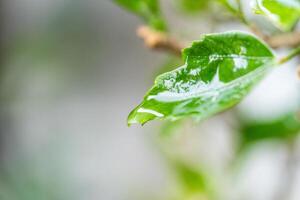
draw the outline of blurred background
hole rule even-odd
[[[109,0],[2,0],[0,4],[0,111],[0,199],[7,200],[69,200],[126,200],[141,199],[207,200],[214,199],[243,200],[300,199],[300,173],[300,141],[297,136],[300,126],[294,114],[300,107],[300,83],[296,75],[297,60],[275,70],[235,109],[199,123],[188,120],[173,123],[165,122],[152,122],[142,127],[138,126],[127,127],[126,119],[128,114],[141,100],[143,95],[152,84],[156,75],[177,66],[181,61],[160,52],[154,52],[146,48],[141,40],[136,37],[135,30],[143,22]],[[231,19],[221,25],[216,25],[213,11],[189,15],[179,8],[175,1],[167,0],[162,2],[163,14],[168,20],[172,33],[188,40],[197,39],[202,33],[217,32],[234,29],[245,30],[237,21]],[[285,53],[284,48],[279,54]]]

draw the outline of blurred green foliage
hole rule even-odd
[[[210,200],[214,198],[214,192],[213,187],[210,180],[205,172],[201,171],[199,167],[197,168],[194,166],[181,162],[176,162],[174,165],[176,175],[178,183],[179,183],[180,187],[179,191],[183,192],[182,193],[178,199],[187,199],[185,200],[192,199],[210,199]]]
[[[167,138],[172,136],[176,134],[177,133],[181,134],[180,133],[182,130],[184,122],[184,120],[178,120],[174,121],[165,121],[162,125],[160,130],[160,134],[162,137],[166,137]]]
[[[300,119],[298,118],[296,113],[290,113],[283,116],[273,120],[259,121],[254,121],[240,120],[240,131],[241,135],[240,144],[240,148],[239,146],[240,151],[247,149],[257,142],[268,140],[274,140],[274,139],[282,141],[287,141],[292,140],[300,134]]]
[[[161,31],[165,31],[167,30],[167,26],[162,16],[162,14],[160,8],[159,1],[157,0],[114,0],[114,2],[118,3],[118,4],[132,12],[141,17],[147,23],[153,28]]]
[[[180,5],[183,10],[188,14],[194,13],[207,9],[209,5],[211,2],[212,1],[204,0],[180,0]]]
[[[256,3],[254,8],[254,12],[258,14],[261,14],[265,16],[277,27],[283,31],[289,31],[293,28],[300,17],[300,1],[296,0],[283,0],[285,1],[279,0],[252,0]]]

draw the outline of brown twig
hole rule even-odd
[[[156,31],[147,26],[142,26],[137,29],[137,35],[144,40],[146,46],[151,49],[167,51],[174,54],[178,56],[181,56],[181,50],[185,47],[183,42],[180,41],[175,39],[176,38],[171,37],[165,33]],[[299,46],[300,44],[300,32],[295,32],[282,34],[273,36],[269,36],[260,31],[256,26],[251,26],[250,28],[253,33],[257,36],[263,40],[273,48],[294,47]]]
[[[299,46],[300,42],[300,32],[295,31],[295,32],[288,33],[284,33],[279,35],[271,36],[269,36],[263,33],[257,26],[253,25],[251,25],[250,28],[251,31],[257,36],[262,39],[267,43],[273,48],[291,47],[294,47]]]
[[[297,71],[298,78],[300,79],[300,66],[298,66]],[[298,113],[300,114],[300,112]],[[300,116],[300,115],[299,115],[299,116]]]
[[[267,42],[267,40],[270,38],[260,30],[256,25],[252,24],[250,25],[249,26],[249,27],[253,34],[254,34],[258,37]]]
[[[180,42],[166,34],[161,32],[156,31],[146,26],[142,26],[137,29],[137,35],[144,40],[146,46],[151,49],[168,51],[178,56],[181,56],[181,51],[184,47],[184,45]]]
[[[299,46],[300,42],[300,32],[290,32],[292,33],[287,33],[275,36],[269,37],[266,40],[266,41],[270,46],[274,48],[287,47],[294,47]]]

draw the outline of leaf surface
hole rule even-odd
[[[183,58],[186,64],[174,70],[163,74],[157,77],[154,85],[146,95],[140,105],[131,112],[128,118],[128,124],[139,123],[143,124],[150,120],[160,118],[164,118],[174,120],[187,116],[192,116],[198,119],[203,119],[226,109],[238,103],[263,76],[272,65],[274,60],[274,56],[270,49],[258,39],[251,35],[240,32],[228,32],[219,34],[210,34],[203,36],[200,40],[193,43],[191,47],[183,50]]]
[[[299,19],[300,17],[300,1],[296,0],[253,0],[256,2],[255,13],[264,15],[269,18],[270,21],[277,27],[283,31],[287,31],[291,30]]]

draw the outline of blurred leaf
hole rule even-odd
[[[228,32],[226,33],[205,35],[201,40],[194,42],[190,48],[184,49],[183,54],[185,65],[175,70],[163,74],[157,77],[154,85],[146,95],[143,102],[131,112],[128,118],[128,124],[139,123],[143,124],[153,119],[162,118],[174,120],[187,116],[192,116],[198,119],[202,119],[227,109],[240,101],[249,91],[263,76],[273,63],[274,57],[270,49],[257,39],[251,35],[240,32]]]
[[[297,0],[255,0],[256,2],[254,10],[257,14],[261,14],[264,15],[269,18],[272,23],[277,27],[283,31],[287,31],[291,30],[298,20],[300,16],[300,2]]]
[[[295,138],[300,132],[300,121],[297,117],[295,113],[291,113],[277,119],[268,121],[259,121],[255,122],[247,121],[242,121],[240,130],[241,134],[241,142],[240,149],[242,150],[247,148],[253,144],[260,141],[272,139],[289,140]]]
[[[206,190],[206,183],[204,175],[199,171],[189,166],[182,163],[177,163],[176,167],[176,171],[178,178],[180,181],[180,182],[185,189],[192,192],[198,191],[202,191]]]
[[[206,9],[211,1],[203,0],[180,0],[180,4],[182,9],[185,11],[189,13],[193,13]]]
[[[178,197],[175,199],[186,200],[191,199],[195,199],[204,200],[213,199],[214,195],[214,190],[210,180],[209,179],[205,173],[199,169],[181,162],[176,162],[175,165],[175,171],[177,179],[178,182],[180,186],[179,190],[180,190]]]
[[[167,28],[164,20],[162,17],[160,8],[158,0],[113,0],[121,6],[141,17],[142,17],[144,21],[150,25],[153,28],[161,31],[165,31]]]
[[[183,126],[183,122],[182,120],[179,120],[175,121],[166,121],[162,126],[160,130],[160,134],[161,136],[166,137],[174,135],[175,133],[180,132],[180,131]]]

